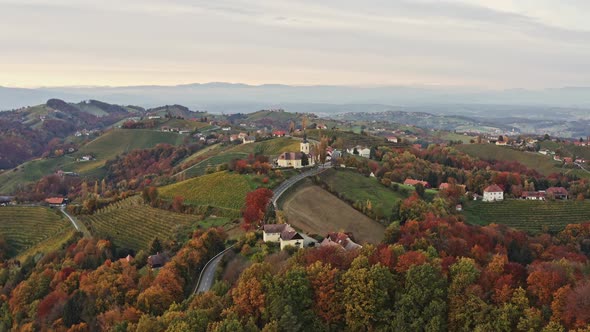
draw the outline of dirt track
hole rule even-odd
[[[359,212],[327,191],[315,185],[308,184],[300,187],[294,192],[288,194],[283,203],[283,210],[287,217],[290,224],[296,228],[300,229],[309,234],[318,234],[324,237],[328,232],[341,231],[352,232],[357,242],[362,243],[371,243],[376,244],[381,242],[383,238],[385,229],[382,225]]]

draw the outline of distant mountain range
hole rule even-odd
[[[485,113],[489,116],[494,116],[493,112],[503,110],[510,114],[516,110],[512,106],[524,106],[528,109],[533,108],[536,115],[551,115],[553,107],[576,109],[590,108],[590,87],[573,87],[539,90],[529,90],[519,89],[494,91],[447,87],[419,86],[360,87],[344,86],[294,86],[270,84],[257,86],[242,84],[220,83],[208,83],[171,86],[86,87],[71,87],[37,88],[33,89],[0,87],[0,111],[40,104],[51,98],[75,101],[98,99],[110,103],[122,105],[134,104],[147,108],[167,104],[182,104],[193,110],[201,110],[219,113],[251,112],[269,108],[282,108],[294,112],[311,112],[322,114],[353,112],[377,112],[403,110],[422,111],[445,114],[476,114],[480,112],[480,106],[487,105]]]

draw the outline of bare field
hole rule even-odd
[[[352,232],[356,241],[360,243],[371,243],[376,244],[381,242],[383,238],[385,227],[356,210],[330,193],[318,186],[307,184],[299,187],[285,198],[282,205],[282,209],[291,225],[310,234],[318,234],[324,237],[328,232],[341,231]]]

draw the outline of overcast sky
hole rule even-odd
[[[275,83],[309,85],[325,84],[344,85],[424,85],[469,86],[499,89],[510,88],[536,88],[590,85],[590,0],[474,0],[470,1],[370,0],[94,0],[0,0],[0,85],[24,87],[82,85],[135,85],[152,84],[171,85],[198,82],[237,82],[253,84]]]

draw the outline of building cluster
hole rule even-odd
[[[281,251],[288,246],[299,248],[310,247],[318,245],[321,247],[332,246],[338,246],[348,251],[362,248],[362,246],[352,241],[352,233],[336,232],[328,233],[323,240],[324,241],[318,243],[317,241],[296,231],[290,224],[265,224],[263,227],[263,242],[279,243]]]

